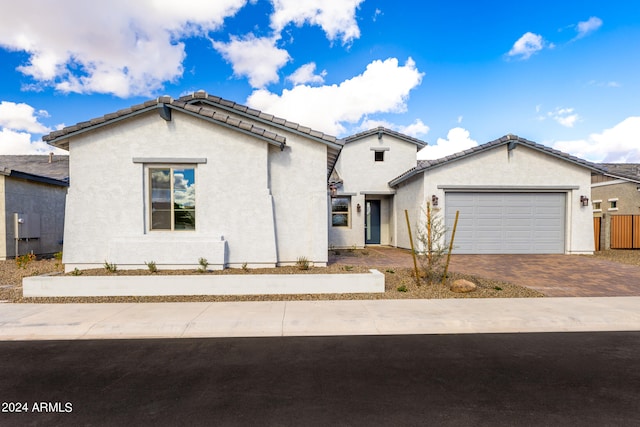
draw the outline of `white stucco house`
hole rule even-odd
[[[178,99],[163,97],[50,133],[42,138],[50,144],[69,151],[70,185],[66,206],[63,264],[67,270],[101,267],[106,262],[117,264],[118,268],[145,268],[145,263],[153,261],[160,268],[194,268],[202,257],[209,262],[209,268],[273,266],[291,264],[303,256],[316,265],[325,265],[328,257],[327,199],[327,178],[337,159],[342,143],[335,138],[302,126],[205,93],[201,91]]]
[[[588,201],[591,197],[591,174],[601,172],[600,168],[591,163],[514,135],[508,135],[499,139],[441,159],[419,161],[416,167],[389,181],[390,186],[395,189],[394,208],[397,212],[407,210],[412,218],[424,217],[424,211],[427,201],[433,202],[435,212],[443,216],[450,236],[456,212],[460,212],[455,238],[454,253],[465,254],[553,253],[562,254],[592,254],[594,249],[594,241],[592,211]],[[408,233],[397,232],[397,246],[409,248]]]
[[[429,200],[451,230],[456,210],[461,212],[455,240],[455,253],[553,253],[582,254],[594,252],[594,238],[591,208],[583,202],[591,197],[591,174],[602,172],[596,165],[513,135],[437,160],[417,161],[417,152],[427,143],[381,127],[341,139],[200,91],[177,99],[163,97],[53,132],[42,139],[55,146],[69,151],[70,184],[66,204],[63,262],[68,270],[100,267],[106,262],[117,264],[119,268],[143,268],[151,260],[160,268],[194,268],[201,257],[208,260],[210,268],[274,266],[293,264],[302,256],[320,267],[328,262],[328,249],[385,245],[410,248],[404,211],[408,211],[412,227],[424,221],[424,210]]]

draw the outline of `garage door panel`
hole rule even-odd
[[[454,253],[564,253],[565,207],[565,193],[447,193],[445,197],[445,220],[449,238],[457,209],[461,211],[454,245]]]

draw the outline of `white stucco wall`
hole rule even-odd
[[[326,262],[326,201],[317,203],[302,187],[322,187],[323,199],[325,190],[326,152],[320,161],[323,145],[315,143],[313,154],[307,156],[306,147],[291,155],[299,145],[293,141],[289,152],[271,149],[267,142],[239,132],[174,110],[169,123],[152,112],[77,136],[70,142],[70,171],[71,183],[67,204],[64,262],[67,270],[100,266],[106,261],[117,263],[122,268],[144,267],[144,261],[155,261],[160,269],[164,266],[191,268],[197,266],[199,257],[206,258],[214,267],[221,263],[238,267],[246,262],[248,266],[274,265],[279,262],[278,251],[287,250],[292,240],[288,235],[295,235],[310,247],[322,247],[322,237],[310,242],[324,226],[324,257],[294,249],[296,256],[307,256],[311,261]],[[196,204],[196,231],[149,231],[148,164],[134,163],[133,158],[206,159],[206,163],[195,164]],[[284,219],[274,220],[274,212],[290,212],[307,217],[288,222]],[[306,167],[317,170],[322,177],[315,186],[310,180],[318,178],[312,173],[296,178],[295,173]],[[308,226],[306,221],[314,215],[323,215],[319,226]],[[225,259],[220,257],[222,238],[227,251]],[[130,244],[129,251],[119,250],[123,244]],[[294,182],[291,187],[282,187],[281,182]],[[281,239],[276,246],[276,226]],[[301,212],[300,207],[320,213]],[[293,187],[292,195],[284,193]],[[273,162],[282,166],[274,168]]]
[[[425,191],[424,190],[424,177],[420,175],[403,182],[399,185],[394,199],[395,223],[396,246],[404,248],[411,248],[405,212],[405,209],[408,213],[411,232],[414,239],[414,245],[418,244],[416,240],[418,227],[423,216],[423,209],[427,206],[423,204]]]
[[[467,187],[471,192],[489,188],[508,191],[545,191],[552,187],[578,188],[565,190],[567,203],[566,208],[565,253],[592,253],[594,248],[593,235],[593,224],[591,208],[580,206],[580,194],[590,197],[591,173],[589,169],[568,162],[518,144],[514,150],[508,151],[507,146],[502,146],[426,171],[416,178],[423,181],[423,189],[414,184],[398,188],[396,198],[411,199],[411,192],[415,198],[420,199],[423,207],[434,193],[439,199],[439,207],[443,214],[445,206],[445,191],[452,191],[451,186],[458,186],[458,190]]]
[[[387,134],[383,134],[380,140],[377,133],[345,144],[336,164],[336,171],[344,182],[338,193],[351,196],[351,222],[349,227],[332,227],[329,210],[329,244],[336,248],[347,247],[363,247],[365,243],[365,200],[381,200],[381,236],[380,243],[384,245],[395,245],[395,218],[393,208],[395,190],[389,187],[388,182],[415,166],[417,149],[416,145]],[[384,150],[384,161],[378,163],[374,159],[375,149]],[[361,212],[357,212],[358,203],[361,207]]]
[[[19,256],[33,251],[36,255],[51,255],[62,250],[62,246],[65,210],[65,201],[67,188],[43,183],[9,177],[0,177],[3,182],[0,206],[4,223],[0,230],[4,229],[5,243],[0,249],[0,259],[15,258],[15,246],[14,213],[31,214],[38,215],[40,220],[40,235],[39,239],[20,240],[18,247]]]

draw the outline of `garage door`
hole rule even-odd
[[[475,254],[564,253],[565,217],[565,193],[454,193],[445,194],[445,223],[450,237],[457,209],[460,213],[454,244],[454,253]]]

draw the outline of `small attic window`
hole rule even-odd
[[[377,162],[383,162],[384,160],[384,151],[374,151],[374,161]]]

